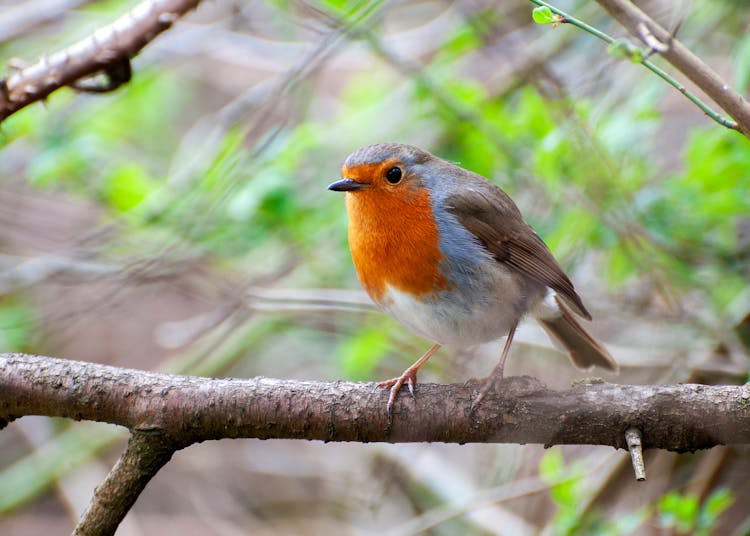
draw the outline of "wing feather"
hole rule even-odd
[[[512,199],[499,188],[481,178],[482,183],[451,195],[446,200],[447,209],[456,216],[461,224],[482,243],[497,261],[526,276],[545,285],[554,290],[579,314],[588,319],[592,319],[575,290],[573,285],[544,242],[524,220]]]

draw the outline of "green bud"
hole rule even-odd
[[[609,45],[607,51],[611,56],[620,59],[628,59],[635,63],[642,63],[644,59],[642,50],[626,41],[622,40],[617,40]]]
[[[532,14],[533,21],[541,25],[547,24],[551,24],[557,22],[556,18],[550,8],[546,6],[540,6],[533,9]]]

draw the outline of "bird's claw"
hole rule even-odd
[[[415,379],[411,376],[410,376],[407,381],[408,388],[411,395],[413,399],[416,399],[415,394]]]
[[[415,389],[417,382],[416,370],[407,369],[401,376],[384,381],[378,384],[379,389],[380,388],[390,387],[390,391],[387,406],[387,412],[389,421],[391,420],[392,412],[392,408],[395,401],[396,397],[402,386],[406,383],[411,395],[415,400]]]
[[[477,396],[472,403],[470,409],[470,413],[473,414],[480,405],[483,399],[488,391],[490,386],[491,386],[491,382],[487,381],[484,385]]]

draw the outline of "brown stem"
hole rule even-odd
[[[37,63],[16,71],[0,82],[0,121],[27,105],[44,99],[55,90],[68,85],[74,86],[82,79],[100,72],[106,73],[110,78],[111,90],[124,81],[114,75],[149,42],[162,32],[168,29],[181,16],[198,5],[201,0],[146,0],[110,25],[100,29],[92,35],[65,49],[40,59]]]
[[[658,52],[672,65],[689,79],[735,120],[740,131],[750,138],[750,104],[735,90],[730,86],[713,70],[675,38],[663,27],[629,0],[596,0],[600,5],[632,34],[649,46],[648,40],[652,38],[664,45],[664,50]]]
[[[125,451],[108,475],[104,482],[96,489],[89,506],[83,514],[74,531],[75,536],[101,536],[113,534],[147,484],[170,459],[177,447],[158,430],[134,430]]]

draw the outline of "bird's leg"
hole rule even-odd
[[[493,370],[489,377],[486,378],[484,384],[477,397],[472,404],[471,410],[472,412],[477,409],[483,399],[492,387],[499,381],[503,379],[505,361],[506,361],[514,335],[518,322],[517,320],[511,327],[508,333],[501,355],[500,361]]]
[[[413,364],[404,371],[401,376],[387,380],[378,384],[379,388],[387,387],[391,387],[387,407],[387,413],[390,420],[392,406],[399,391],[403,384],[407,383],[410,393],[414,398],[414,389],[417,382],[417,370],[442,346],[439,344],[435,344]]]

